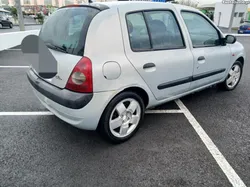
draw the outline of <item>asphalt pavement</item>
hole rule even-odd
[[[0,34],[5,33],[15,32],[19,32],[20,30],[19,26],[13,26],[13,28],[9,29],[11,28],[1,28],[0,30]],[[25,28],[25,30],[39,30],[41,27],[41,25],[26,25]]]
[[[19,115],[1,116],[1,112],[24,112],[47,111],[36,99],[26,78],[26,68],[1,68],[1,66],[27,66],[28,64],[20,51],[0,51],[0,94],[1,98],[0,107],[0,187],[15,186],[91,186],[123,187],[132,186],[162,186],[223,187],[232,186],[225,173],[216,161],[193,126],[183,114],[146,114],[144,123],[136,135],[128,142],[118,145],[112,145],[106,142],[95,132],[80,130],[69,125],[52,115],[41,115],[27,116]],[[250,187],[250,121],[249,117],[250,99],[249,93],[250,89],[250,64],[246,62],[242,79],[236,90],[229,92],[224,92],[215,87],[184,97],[181,100],[208,135],[234,170],[246,185]],[[238,37],[239,41],[245,46],[248,59],[250,59],[250,37]],[[155,108],[159,110],[170,110],[179,108],[174,101]]]

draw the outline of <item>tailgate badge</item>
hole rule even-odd
[[[59,80],[62,80],[60,76],[58,75],[56,75],[55,78]]]

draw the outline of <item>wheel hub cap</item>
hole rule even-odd
[[[110,130],[113,135],[120,138],[125,137],[129,135],[135,130],[139,123],[141,114],[141,107],[139,103],[134,99],[130,98],[132,99],[126,99],[117,104],[117,106],[116,106],[111,114],[110,121]]]
[[[240,66],[236,64],[237,65],[234,65],[231,69],[229,73],[229,76],[226,82],[228,87],[231,88],[235,87],[239,81],[241,74],[241,70]]]

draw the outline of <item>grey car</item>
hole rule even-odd
[[[9,28],[13,28],[13,23],[6,18],[5,18],[2,16],[0,16],[0,28],[8,27]]]
[[[39,36],[44,42],[57,62],[57,74],[52,78],[45,78],[41,76],[38,69],[32,66],[28,72],[28,78],[33,88],[35,94],[42,104],[58,117],[77,128],[89,130],[97,130],[106,138],[115,143],[121,143],[131,138],[137,131],[142,123],[145,110],[179,98],[217,84],[225,90],[230,91],[235,89],[240,81],[246,61],[246,55],[243,47],[232,34],[225,36],[213,22],[201,12],[193,8],[169,3],[146,2],[140,1],[134,2],[121,2],[92,3],[88,5],[78,5],[62,7],[52,14],[45,22],[40,32]]]

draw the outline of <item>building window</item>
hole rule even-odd
[[[242,11],[240,14],[239,12],[239,17],[244,17],[244,13]]]
[[[234,17],[237,17],[238,13],[239,12],[235,12],[234,15]]]

